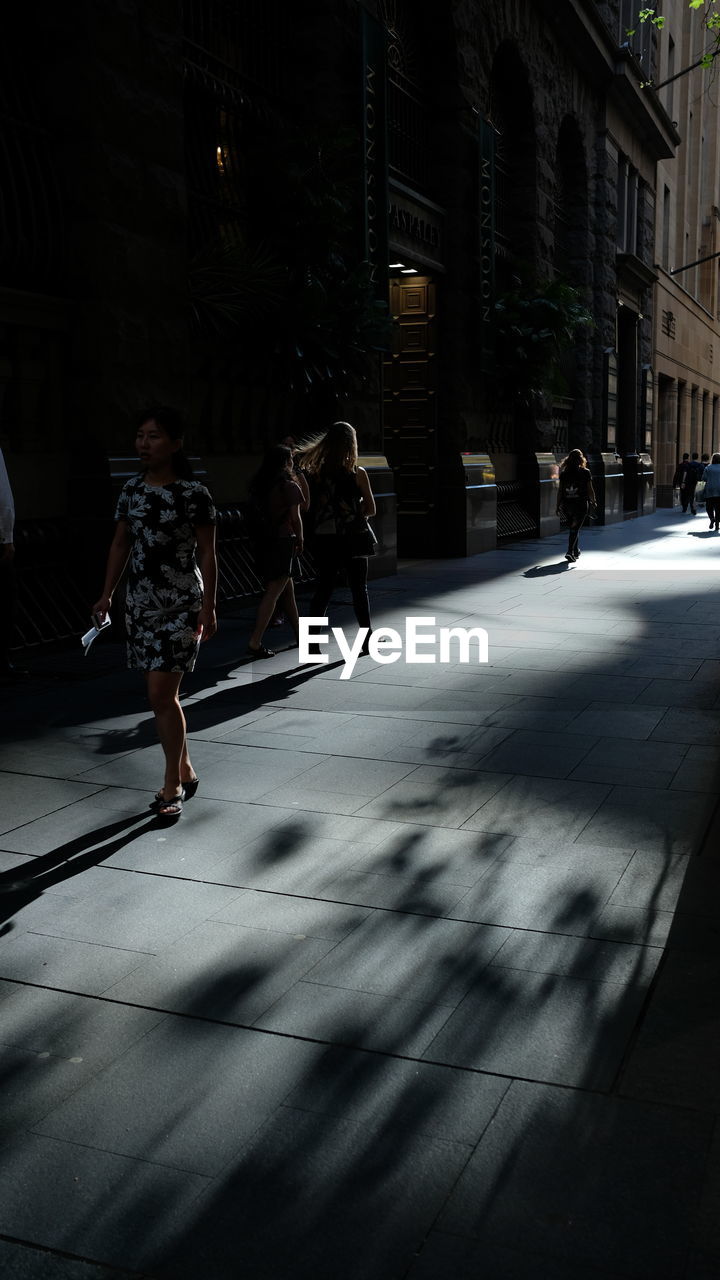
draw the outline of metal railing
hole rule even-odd
[[[521,481],[497,482],[497,541],[518,537],[536,536],[537,526],[535,519],[528,512],[525,505],[525,487]]]
[[[84,525],[67,520],[22,522],[15,530],[16,550],[17,602],[12,649],[27,649],[76,639],[88,628],[90,606],[99,588],[97,569],[91,574],[87,560],[83,555],[89,532]],[[218,509],[218,603],[221,607],[252,599],[263,592],[264,586],[257,564],[255,550],[242,504]],[[305,551],[299,559],[294,581],[300,585],[314,581],[316,571],[312,556]],[[100,528],[94,524],[92,541],[96,545],[106,531],[108,546],[112,535],[111,524]]]

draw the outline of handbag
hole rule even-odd
[[[375,554],[378,540],[366,517],[359,517],[357,523],[348,531],[349,553],[351,558],[367,557]]]
[[[704,504],[706,500],[706,483],[704,480],[700,480],[695,487],[694,499],[697,504]]]

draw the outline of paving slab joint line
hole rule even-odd
[[[385,1049],[379,1049],[338,1040],[330,1040],[246,1024],[184,1011],[170,1009],[84,992],[11,978],[2,979],[16,986],[70,995],[82,1000],[93,1000],[124,1008],[141,1010],[187,1021],[228,1028],[274,1038],[364,1054],[374,1057],[410,1063],[420,1066],[436,1067],[446,1071],[507,1081],[509,1085],[515,1082],[531,1084],[591,1097],[607,1098],[613,1096],[614,1085],[608,1089],[590,1088],[585,1085],[554,1081],[541,1077],[516,1075],[435,1059],[415,1056]],[[698,1108],[661,1102],[652,1105],[674,1111],[694,1113]],[[625,1099],[631,1103],[639,1100]]]
[[[0,1241],[9,1244],[30,1250],[49,1258],[57,1258],[92,1266],[105,1272],[115,1280],[155,1280],[150,1272],[129,1270],[101,1260],[19,1238],[0,1232]]]
[[[476,1140],[470,1147],[466,1161],[451,1183],[444,1198],[417,1247],[407,1267],[403,1272],[399,1280],[405,1280],[410,1275],[415,1263],[422,1253],[428,1240],[440,1221],[445,1210],[455,1193],[470,1163],[478,1149],[490,1126],[496,1118],[507,1096],[508,1091],[512,1083],[512,1079],[508,1078],[508,1083],[504,1092],[497,1100],[496,1104]]]
[[[253,1032],[259,1036],[268,1036],[287,1041],[298,1041],[302,1044],[321,1044],[330,1048],[340,1048],[400,1062],[413,1062],[417,1066],[437,1066],[447,1071],[461,1071],[467,1075],[486,1075],[498,1080],[517,1080],[529,1084],[546,1084],[548,1088],[559,1089],[601,1097],[607,1097],[607,1089],[590,1089],[579,1084],[560,1084],[553,1080],[538,1079],[531,1075],[508,1075],[503,1071],[489,1071],[455,1062],[445,1062],[427,1057],[417,1057],[410,1053],[400,1053],[382,1048],[371,1048],[366,1045],[320,1038],[315,1036],[300,1036],[295,1032],[283,1032],[267,1027],[257,1027],[250,1023],[233,1023],[226,1018],[212,1018],[205,1014],[189,1014],[186,1010],[164,1009],[158,1005],[144,1005],[132,1000],[116,1000],[112,996],[93,995],[86,991],[74,991],[69,987],[50,987],[41,982],[32,982],[18,978],[3,978],[4,982],[12,983],[16,987],[30,987],[36,991],[52,991],[64,996],[75,996],[80,1000],[96,1000],[105,1005],[114,1005],[124,1009],[141,1009],[152,1014],[162,1014],[167,1018],[181,1018],[191,1023],[207,1023],[213,1027],[228,1027],[241,1032]]]

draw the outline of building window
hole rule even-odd
[[[639,176],[637,171],[622,154],[619,159],[618,174],[617,242],[617,247],[621,253],[638,254],[638,204]]]
[[[670,246],[671,196],[670,189],[666,184],[663,190],[663,215],[662,238],[662,266],[669,271]]]
[[[666,87],[666,97],[665,102],[667,113],[671,120],[673,119],[675,82],[672,78],[675,74],[675,44],[671,36],[668,41],[667,78],[669,82]]]
[[[617,436],[618,394],[618,364],[616,351],[609,349],[605,353],[605,379],[604,422],[605,448],[615,449]]]
[[[650,71],[653,29],[651,21],[639,22],[638,17],[639,6],[636,0],[621,0],[619,15],[619,22],[618,43],[622,46],[627,46],[646,71]],[[633,30],[632,36],[628,33]]]
[[[416,11],[393,0],[381,0],[379,16],[387,31],[388,38],[387,61],[387,102],[388,158],[390,168],[399,179],[421,191],[427,192],[429,183],[430,129],[431,117],[427,97],[427,85],[429,78],[422,27]]]
[[[672,311],[665,309],[662,313],[662,333],[672,339],[676,337],[676,319]]]

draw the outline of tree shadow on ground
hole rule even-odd
[[[605,847],[578,846],[589,868],[572,882],[539,876],[532,913],[520,919],[514,894],[554,857],[563,834],[515,859],[515,877],[508,874],[519,835],[510,810],[502,830],[468,833],[478,859],[476,881],[456,887],[458,901],[472,888],[477,915],[462,919],[441,891],[458,869],[455,850],[426,853],[439,828],[418,829],[410,809],[391,802],[386,817],[401,826],[385,848],[387,892],[377,907],[367,886],[359,905],[324,866],[318,882],[289,896],[367,912],[341,939],[318,938],[327,948],[277,997],[268,988],[262,1013],[248,1005],[274,971],[293,961],[309,930],[247,926],[274,934],[266,961],[236,959],[245,935],[232,930],[211,960],[152,1005],[176,1016],[136,1104],[151,1120],[130,1143],[124,1115],[109,1137],[99,1092],[88,1132],[72,1133],[74,1162],[91,1146],[132,1157],[153,1174],[154,1192],[142,1196],[131,1188],[135,1164],[113,1183],[99,1179],[75,1219],[88,1256],[131,1265],[167,1280],[233,1280],[242,1272],[258,1280],[347,1280],[524,1275],[673,1280],[686,1272],[689,1248],[704,1246],[694,1218],[707,1156],[707,1130],[664,1095],[659,1104],[633,1109],[623,1076],[649,984],[645,963],[677,861],[671,838],[653,850],[651,874],[633,878],[634,848],[608,879]],[[279,888],[258,889],[257,875],[308,857],[327,826],[313,813],[290,816],[245,851],[240,832],[233,883],[279,899]],[[202,1158],[208,1185],[173,1218],[167,1168],[185,1172]],[[640,643],[691,659],[689,638],[648,640],[662,615],[651,599],[633,606],[646,625]],[[217,1019],[239,1045],[218,1073],[216,1041],[197,1058],[200,1019]],[[563,943],[555,958],[501,955],[510,943],[532,944],[540,933]],[[436,812],[461,782],[445,777],[422,796],[423,813]],[[629,876],[627,921],[602,919],[624,876]],[[298,1057],[263,1109],[264,1087],[278,1077],[278,1060],[290,1041]],[[197,1141],[171,1156],[166,1143],[190,1125]],[[218,1119],[207,1120],[219,1077],[227,1087]],[[716,913],[717,893],[704,908],[695,888],[691,913]],[[107,1099],[127,1064],[107,1067]],[[180,1061],[185,1067],[182,1086],[165,1084]],[[593,654],[587,654],[587,703],[592,701]],[[368,848],[359,844],[354,864],[368,870]],[[250,1043],[266,1047],[252,1067]],[[462,1249],[464,1261],[453,1269],[446,1260]],[[36,1168],[34,1200],[43,1194]],[[692,736],[691,711],[680,708]],[[252,1093],[253,1070],[264,1085]],[[690,814],[697,794],[686,793]]]

